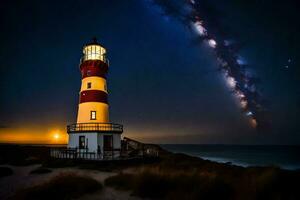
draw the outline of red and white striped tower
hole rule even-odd
[[[106,57],[106,49],[102,47],[95,39],[91,42],[83,47],[83,56],[80,62],[80,68],[82,79],[77,118],[77,123],[69,125],[67,128],[69,136],[69,140],[68,147],[73,148],[85,149],[86,151],[95,152],[113,151],[121,148],[121,134],[123,131],[123,126],[118,124],[109,123],[109,115],[108,94],[106,80],[109,64],[108,60]]]
[[[93,42],[86,45],[83,49],[83,56],[80,65],[80,69],[82,77],[82,81],[80,93],[79,105],[77,119],[77,123],[91,123],[89,122],[98,123],[109,123],[109,115],[108,94],[106,81],[106,77],[108,70],[109,63],[106,57],[106,49],[99,45],[95,39]]]

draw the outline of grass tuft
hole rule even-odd
[[[78,175],[73,173],[66,173],[58,175],[49,181],[43,184],[31,187],[18,191],[11,199],[37,200],[41,199],[48,200],[54,200],[63,199],[65,200],[77,198],[85,194],[94,192],[98,190],[102,189],[102,184],[95,180],[89,177],[83,176]]]
[[[121,173],[105,180],[105,184],[116,189],[121,189],[130,190],[132,194],[143,198],[166,199],[170,199],[174,200],[179,199],[244,199],[300,199],[300,193],[297,187],[297,182],[300,178],[300,171],[292,171],[284,170],[274,167],[252,167],[246,168],[221,164],[203,160],[179,154],[170,154],[163,158],[160,162],[136,168],[135,173],[129,174],[125,174]]]
[[[135,186],[131,185],[134,183],[133,182],[134,175],[130,174],[127,174],[121,173],[116,176],[112,176],[107,178],[104,183],[105,183],[106,186],[109,186],[119,190],[130,190]]]
[[[127,190],[131,190],[133,195],[145,198],[164,199],[230,199],[233,194],[233,188],[228,184],[221,179],[214,177],[208,177],[197,174],[186,174],[178,173],[180,174],[175,174],[156,172],[152,170],[145,170],[136,174],[119,174],[115,176],[107,178],[105,181],[105,185],[118,189]]]

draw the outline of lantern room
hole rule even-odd
[[[106,54],[106,49],[102,47],[102,46],[98,44],[96,40],[94,39],[95,40],[91,43],[86,45],[83,49],[83,58],[82,56],[81,62],[83,62],[87,60],[100,60],[106,63],[107,63]]]

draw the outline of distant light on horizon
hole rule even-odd
[[[56,133],[53,135],[54,139],[58,140],[60,137],[59,133]]]
[[[67,134],[63,134],[61,131],[56,129],[56,130],[51,131],[52,138],[51,143],[64,143],[68,140],[66,140]]]
[[[63,131],[59,131],[63,129],[62,128],[58,129],[54,129],[48,130],[43,127],[32,127],[24,129],[25,128],[14,127],[16,128],[9,128],[0,130],[0,142],[3,143],[8,143],[29,144],[66,144],[68,140],[67,135],[68,134]]]

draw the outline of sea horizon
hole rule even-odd
[[[296,170],[300,169],[300,146],[298,145],[236,145],[212,144],[214,145],[202,144],[199,145],[193,144],[186,145],[182,144],[165,144],[161,146],[165,149],[174,153],[183,153],[192,156],[198,157],[203,159],[221,163],[229,163],[235,165],[244,167],[261,166],[273,166],[289,170]]]

